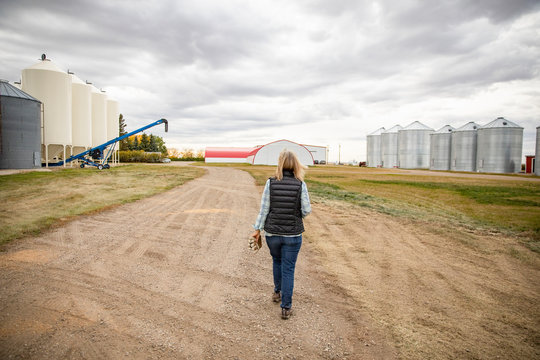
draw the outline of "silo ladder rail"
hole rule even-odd
[[[82,162],[79,167],[83,168],[87,165],[97,167],[99,170],[111,168],[108,162],[116,146],[116,143],[120,141],[154,126],[164,123],[165,125],[165,132],[168,132],[168,121],[163,118],[131,132],[115,138],[107,142],[80,153],[72,156],[63,161],[47,164],[50,166],[61,166],[67,163],[77,160],[83,161]],[[101,164],[92,160],[99,160],[102,159]],[[110,146],[105,156],[104,157],[105,151],[108,146]]]

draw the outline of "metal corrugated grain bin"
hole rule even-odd
[[[395,125],[395,126],[381,133],[381,139],[382,166],[382,167],[387,168],[391,168],[398,167],[398,131],[403,128],[399,125]]]
[[[384,130],[386,130],[382,127],[367,136],[367,167],[381,167],[382,165],[381,138],[381,135]]]
[[[0,169],[28,169],[41,167],[41,102],[28,94],[6,82],[2,81],[0,83]]]
[[[430,134],[435,130],[417,121],[415,121],[406,127],[398,131],[398,165],[400,168],[411,169],[415,169],[419,168],[424,169],[428,169],[430,165]]]
[[[477,136],[477,130],[480,126],[472,121],[459,128],[452,131],[451,154],[451,171],[476,171]]]
[[[451,138],[452,132],[456,129],[449,125],[446,125],[430,135],[431,139],[430,144],[430,170],[450,170],[451,162]]]
[[[523,128],[512,122],[500,117],[485,125],[478,128],[477,150],[477,170],[480,172],[505,173],[518,173],[521,169],[521,162],[523,138]]]
[[[535,174],[539,176],[540,176],[540,131],[540,127],[539,125],[536,129],[536,143],[535,162]]]

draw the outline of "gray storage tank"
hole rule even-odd
[[[478,131],[477,148],[477,172],[510,173],[518,173],[521,169],[521,164],[523,137],[523,128],[516,124],[502,117],[498,118],[483,126],[479,127]]]
[[[398,131],[398,144],[399,154],[398,164],[399,168],[412,169],[420,168],[424,169],[428,169],[430,165],[430,135],[433,131],[433,129],[417,121],[415,121],[406,127]]]
[[[535,171],[534,173],[539,176],[540,176],[540,160],[539,162],[540,156],[540,127],[539,125],[536,129],[536,143],[535,162]]]
[[[381,145],[382,163],[382,167],[387,168],[391,168],[398,167],[398,131],[403,128],[399,125],[395,125],[395,126],[381,133]]]
[[[446,125],[430,135],[431,139],[430,144],[430,170],[450,170],[451,162],[451,138],[452,132],[456,129],[449,125]]]
[[[386,130],[382,127],[367,136],[367,167],[382,167],[381,139],[381,135],[384,130]]]
[[[33,97],[5,81],[0,81],[0,169],[28,169],[41,167],[41,102]]]
[[[469,171],[471,172],[476,171],[477,137],[477,130],[480,126],[474,122],[470,122],[456,129],[452,132],[451,151],[451,171]]]

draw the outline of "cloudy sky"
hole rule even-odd
[[[502,115],[524,127],[524,154],[534,154],[536,126],[540,126],[540,2],[536,0],[439,0],[435,1],[292,0],[234,0],[226,1],[194,0],[163,1],[119,0],[66,1],[46,0],[0,0],[0,78],[18,82],[22,69],[35,64],[43,52],[61,68],[75,72],[78,77],[92,82],[117,100],[131,130],[163,117],[170,121],[169,134],[157,127],[150,132],[164,137],[168,147],[201,149],[207,146],[251,146],[285,138],[299,143],[330,146],[330,160],[337,160],[339,144],[342,160],[366,160],[366,135],[380,127],[405,126],[417,119],[436,130],[446,124],[458,127],[470,121],[484,124]]]

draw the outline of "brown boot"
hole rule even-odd
[[[292,316],[293,312],[293,310],[291,309],[282,308],[282,316],[281,314],[282,319],[288,319]]]
[[[278,302],[281,300],[281,293],[279,292],[274,292],[272,296],[272,301],[277,303]]]

